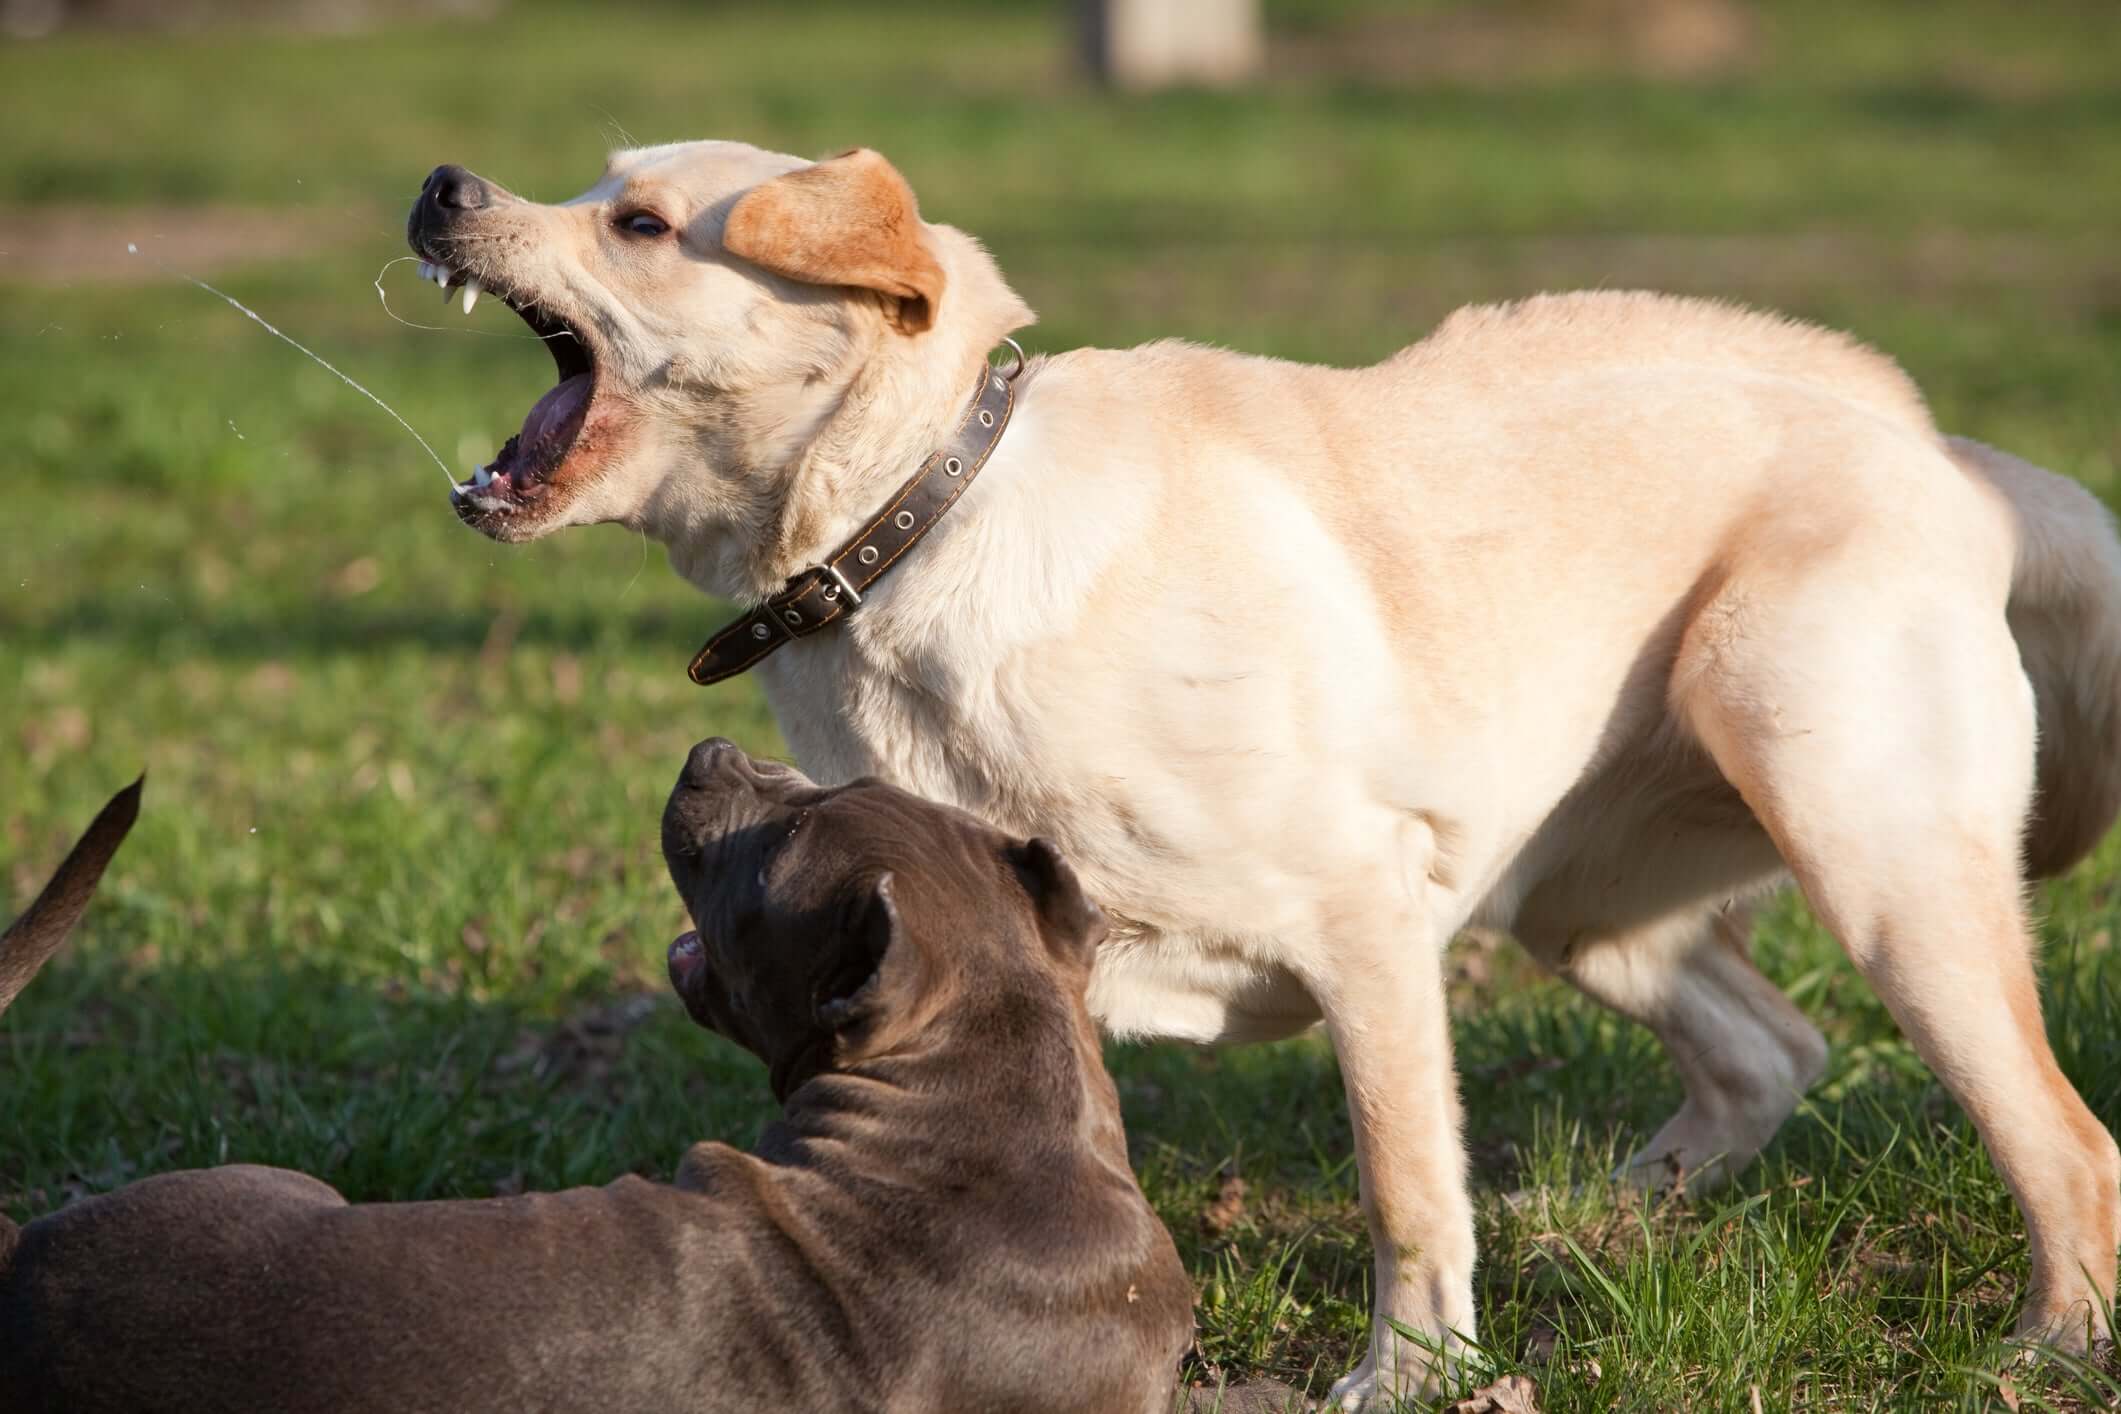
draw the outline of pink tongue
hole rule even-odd
[[[542,440],[566,431],[569,423],[579,418],[587,403],[592,389],[593,377],[589,374],[580,374],[561,382],[541,398],[528,413],[520,433],[521,443],[525,449],[533,448]]]

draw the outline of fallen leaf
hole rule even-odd
[[[1536,1400],[1537,1386],[1533,1380],[1521,1374],[1511,1374],[1470,1394],[1446,1407],[1444,1414],[1541,1414]]]
[[[563,704],[571,704],[577,701],[581,694],[584,675],[580,660],[570,655],[562,654],[555,657],[551,665],[552,686],[555,700]]]
[[[382,580],[379,562],[373,557],[363,556],[350,562],[333,575],[330,581],[332,591],[342,597],[357,597],[373,591]]]
[[[1221,1184],[1217,1198],[1204,1208],[1200,1219],[1203,1230],[1211,1236],[1221,1236],[1237,1224],[1244,1215],[1247,1186],[1241,1177],[1233,1173],[1225,1176]]]
[[[652,993],[619,998],[583,1011],[547,1029],[521,1031],[514,1047],[494,1060],[494,1072],[503,1077],[526,1071],[535,1078],[573,1087],[594,1087],[607,1083],[626,1049],[628,1034],[665,1004],[664,996]]]

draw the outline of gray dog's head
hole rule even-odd
[[[662,828],[665,861],[696,926],[669,947],[669,977],[693,1019],[743,1045],[767,1063],[779,1098],[815,1074],[891,1052],[974,992],[1021,986],[1033,969],[1043,992],[1064,991],[1079,1010],[1090,961],[1106,923],[1054,846],[1043,839],[1016,840],[966,814],[869,779],[825,790],[788,765],[755,761],[725,739],[710,739],[693,748],[668,801]]]

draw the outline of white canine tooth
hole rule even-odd
[[[461,305],[463,314],[467,315],[471,313],[478,298],[482,291],[482,284],[476,277],[469,279],[463,288]]]
[[[453,283],[453,275],[451,269],[445,264],[437,263],[434,267],[434,278],[437,284],[446,290],[449,284]]]

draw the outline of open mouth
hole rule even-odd
[[[707,969],[704,943],[696,930],[688,930],[670,945],[667,954],[668,976],[675,992],[695,1019],[710,1025],[703,1012],[703,1000]]]
[[[673,941],[668,950],[668,963],[674,981],[685,982],[704,966],[704,950],[702,942],[696,930],[689,930]]]
[[[453,488],[452,504],[462,519],[485,531],[504,532],[508,521],[542,498],[577,446],[597,393],[595,360],[589,344],[553,311],[527,296],[485,283],[481,278],[421,255],[420,272],[445,290],[445,299],[460,298],[462,311],[468,315],[482,295],[491,295],[513,310],[549,350],[556,368],[558,382],[529,409],[518,433],[510,437],[487,465]]]

